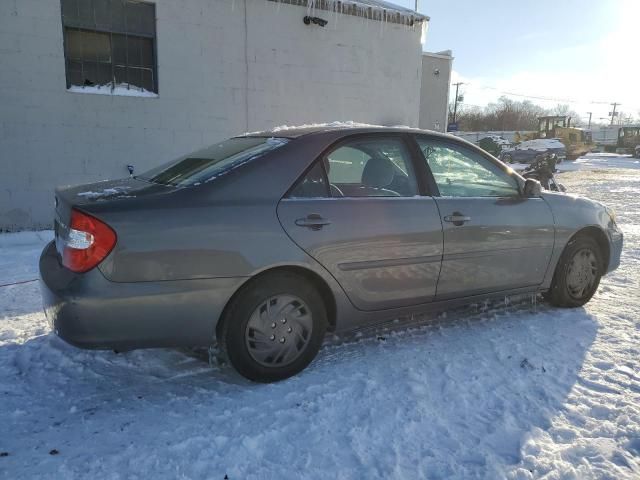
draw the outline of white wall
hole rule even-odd
[[[423,129],[445,132],[447,127],[449,90],[450,86],[452,66],[453,59],[450,52],[434,53],[424,52],[422,55],[422,70],[419,117],[419,127]]]
[[[315,121],[350,120],[389,125],[418,125],[418,103],[421,70],[420,63],[420,29],[368,20],[357,17],[318,11],[314,14],[330,21],[325,28],[305,25],[302,21],[306,8],[265,1],[250,1],[248,18],[250,86],[249,91],[251,128],[266,128],[280,123],[295,124]]]
[[[598,145],[602,145],[613,146],[617,145],[620,126],[594,126],[591,131],[592,131],[592,141]]]
[[[66,92],[60,4],[58,0],[0,1],[0,229],[46,228],[51,226],[54,186],[126,176],[126,164],[134,164],[138,172],[231,135],[280,125],[336,120],[350,120],[387,124],[418,125],[421,63],[420,29],[369,21],[362,18],[319,11],[315,14],[329,20],[327,28],[303,25],[306,8],[259,0],[183,0],[156,0],[159,97],[154,99]]]

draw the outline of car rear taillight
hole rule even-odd
[[[83,273],[89,271],[106,258],[115,245],[117,238],[113,229],[103,222],[94,217],[74,209],[71,212],[70,228],[64,243],[62,258],[62,265],[76,273]]]

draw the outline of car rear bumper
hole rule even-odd
[[[218,320],[229,298],[246,279],[242,278],[226,278],[147,282],[121,283],[108,281],[97,268],[83,274],[76,274],[61,266],[53,241],[45,247],[40,259],[40,282],[45,313],[51,327],[57,335],[69,343],[82,348],[103,349],[123,349],[210,345],[215,339],[215,329]]]

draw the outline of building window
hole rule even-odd
[[[156,55],[156,29],[155,4],[134,0],[62,0],[62,20],[64,32],[64,42],[67,88],[75,90],[82,88],[109,93],[158,93],[158,85]]]

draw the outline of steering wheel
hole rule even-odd
[[[342,191],[335,185],[331,183],[329,184],[330,188],[331,197],[344,197],[344,195]]]

